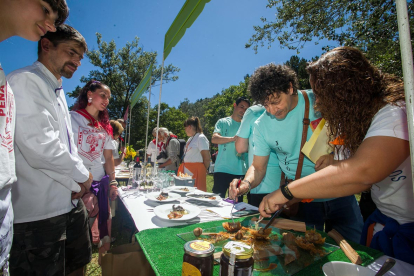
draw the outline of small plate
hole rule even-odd
[[[172,208],[173,204],[164,204],[166,205],[161,205],[154,208],[154,214],[161,219],[171,221],[184,221],[192,219],[196,217],[200,214],[201,210],[196,206],[192,205],[188,205],[184,204],[180,205],[181,206],[189,213],[184,215],[180,218],[176,219],[169,219],[168,216],[172,210]],[[180,204],[174,204],[177,206]]]
[[[324,273],[325,276],[344,276],[348,275],[363,276],[373,276],[377,273],[376,272],[366,267],[362,267],[362,266],[350,263],[337,261],[333,261],[327,263],[323,265],[322,269]]]
[[[183,186],[176,186],[172,188],[171,187],[171,191],[173,191],[177,193],[193,193],[196,189],[195,187]],[[184,191],[184,189],[188,189],[188,191]]]
[[[157,197],[162,193],[160,192],[154,192],[146,194],[146,198],[149,200],[159,202],[169,202],[179,200],[177,199],[181,198],[181,195],[174,193],[168,192],[168,198],[164,200],[158,200]]]
[[[195,192],[193,193],[189,193],[185,195],[188,197],[188,198],[202,201],[211,202],[215,202],[221,200],[222,198],[218,195],[211,193],[199,192]],[[198,195],[207,196],[213,196],[216,198],[214,199],[205,198],[201,197],[197,197]]]

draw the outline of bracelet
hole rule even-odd
[[[118,187],[118,182],[116,180],[112,180],[109,184],[109,186],[113,186]]]
[[[250,192],[251,190],[251,185],[250,181],[246,180],[242,180],[241,182],[245,182],[248,183],[249,187],[247,192],[244,193],[240,196],[242,196]]]
[[[280,189],[284,197],[289,200],[292,200],[294,197],[288,187],[288,185],[284,185],[280,187]]]
[[[107,175],[111,175],[116,173],[116,171],[114,171],[109,174]]]

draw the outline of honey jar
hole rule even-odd
[[[183,257],[182,276],[213,276],[214,257],[213,256],[215,248],[214,245],[209,242],[200,240],[188,241],[184,246],[185,253]]]
[[[242,242],[230,241],[223,248],[223,253],[220,259],[220,276],[249,276],[253,275],[253,268],[254,264],[253,255],[254,250],[251,246],[246,244]]]

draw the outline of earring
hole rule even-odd
[[[88,101],[88,106],[90,106],[92,102],[92,98],[89,98]]]

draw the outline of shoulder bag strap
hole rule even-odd
[[[303,121],[303,126],[301,144],[299,151],[300,151],[298,163],[296,172],[295,176],[295,180],[300,179],[302,170],[304,158],[305,155],[301,152],[301,150],[306,142],[308,129],[310,123],[309,114],[309,99],[307,94],[306,91],[302,90],[301,91],[305,101],[305,111]],[[281,179],[281,185],[286,183],[285,182],[285,175],[283,171],[282,170]]]

